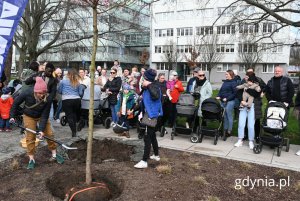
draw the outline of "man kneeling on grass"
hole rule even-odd
[[[37,123],[39,123],[38,129],[42,138],[44,135],[50,138],[53,138],[53,134],[50,123],[49,118],[48,120],[52,101],[47,92],[47,85],[44,80],[40,77],[36,77],[36,82],[34,88],[30,88],[26,90],[22,91],[22,92],[15,100],[13,105],[11,109],[10,116],[11,117],[10,122],[14,123],[17,110],[18,106],[25,102],[23,121],[24,121],[24,127],[34,130],[37,130]],[[26,137],[27,153],[29,157],[29,163],[26,169],[34,169],[35,165],[34,155],[35,151],[35,146],[36,134],[26,131]],[[63,157],[57,154],[56,153],[56,145],[53,141],[47,140],[48,148],[51,150],[52,154],[50,161],[56,161],[61,165],[64,161]]]

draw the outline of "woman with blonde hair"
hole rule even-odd
[[[71,68],[73,69],[69,69],[65,79],[61,80],[60,85],[59,83],[58,92],[63,95],[62,96],[62,108],[65,113],[67,120],[67,121],[72,132],[72,137],[76,137],[76,124],[79,120],[80,116],[81,100],[81,98],[83,95],[85,87],[84,85],[80,84],[79,79],[80,81],[80,77],[77,71],[78,70]]]

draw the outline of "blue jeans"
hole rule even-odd
[[[115,108],[116,105],[110,105],[110,107],[112,115],[112,120],[114,123],[118,123],[118,119],[117,112]]]
[[[249,141],[253,141],[254,139],[254,132],[255,116],[254,109],[254,105],[253,103],[249,111],[247,111],[247,107],[245,107],[241,110],[240,111],[239,116],[238,133],[238,137],[239,139],[243,139],[244,137],[245,127],[246,121],[247,119],[248,137]]]
[[[5,128],[10,129],[10,126],[9,119],[4,119],[0,118],[0,128],[4,129]]]
[[[226,104],[222,102],[221,105],[224,109],[225,107],[224,122],[224,130],[231,131],[232,131],[233,123],[233,113],[235,104],[235,100],[230,100],[232,101],[228,101]]]
[[[60,114],[62,110],[62,101],[59,101],[58,104],[55,116],[56,119],[59,119]]]

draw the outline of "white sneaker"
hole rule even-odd
[[[58,119],[55,121],[59,124],[60,123],[60,119]]]
[[[244,144],[243,143],[242,139],[239,139],[237,143],[234,144],[235,147],[240,147]]]
[[[148,163],[142,160],[133,167],[140,169],[147,168],[148,167]]]
[[[150,159],[157,161],[160,161],[160,157],[159,156],[155,156],[154,153],[151,157],[150,155]]]
[[[115,125],[115,123],[113,122],[111,122],[110,127],[114,127]]]
[[[254,148],[254,144],[253,141],[249,141],[249,148],[252,150]]]
[[[300,149],[296,154],[296,155],[300,156]]]

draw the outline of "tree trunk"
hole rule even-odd
[[[23,51],[19,51],[20,54],[19,59],[18,65],[16,66],[17,72],[18,70],[17,77],[20,78],[23,71],[23,70],[25,63],[26,55]]]
[[[98,37],[97,18],[97,5],[93,5],[93,49],[91,62],[90,73],[91,80],[90,81],[90,94],[89,115],[89,119],[88,140],[87,150],[86,167],[86,181],[87,185],[90,185],[92,181],[91,173],[92,155],[93,132],[94,124],[94,116],[93,118],[94,110],[94,82],[95,68],[95,64],[97,48]]]
[[[5,63],[5,67],[4,72],[6,76],[6,80],[5,83],[8,83],[10,81],[11,77],[11,72],[12,62],[12,58],[13,48],[12,47],[14,46],[11,46],[8,53]]]

